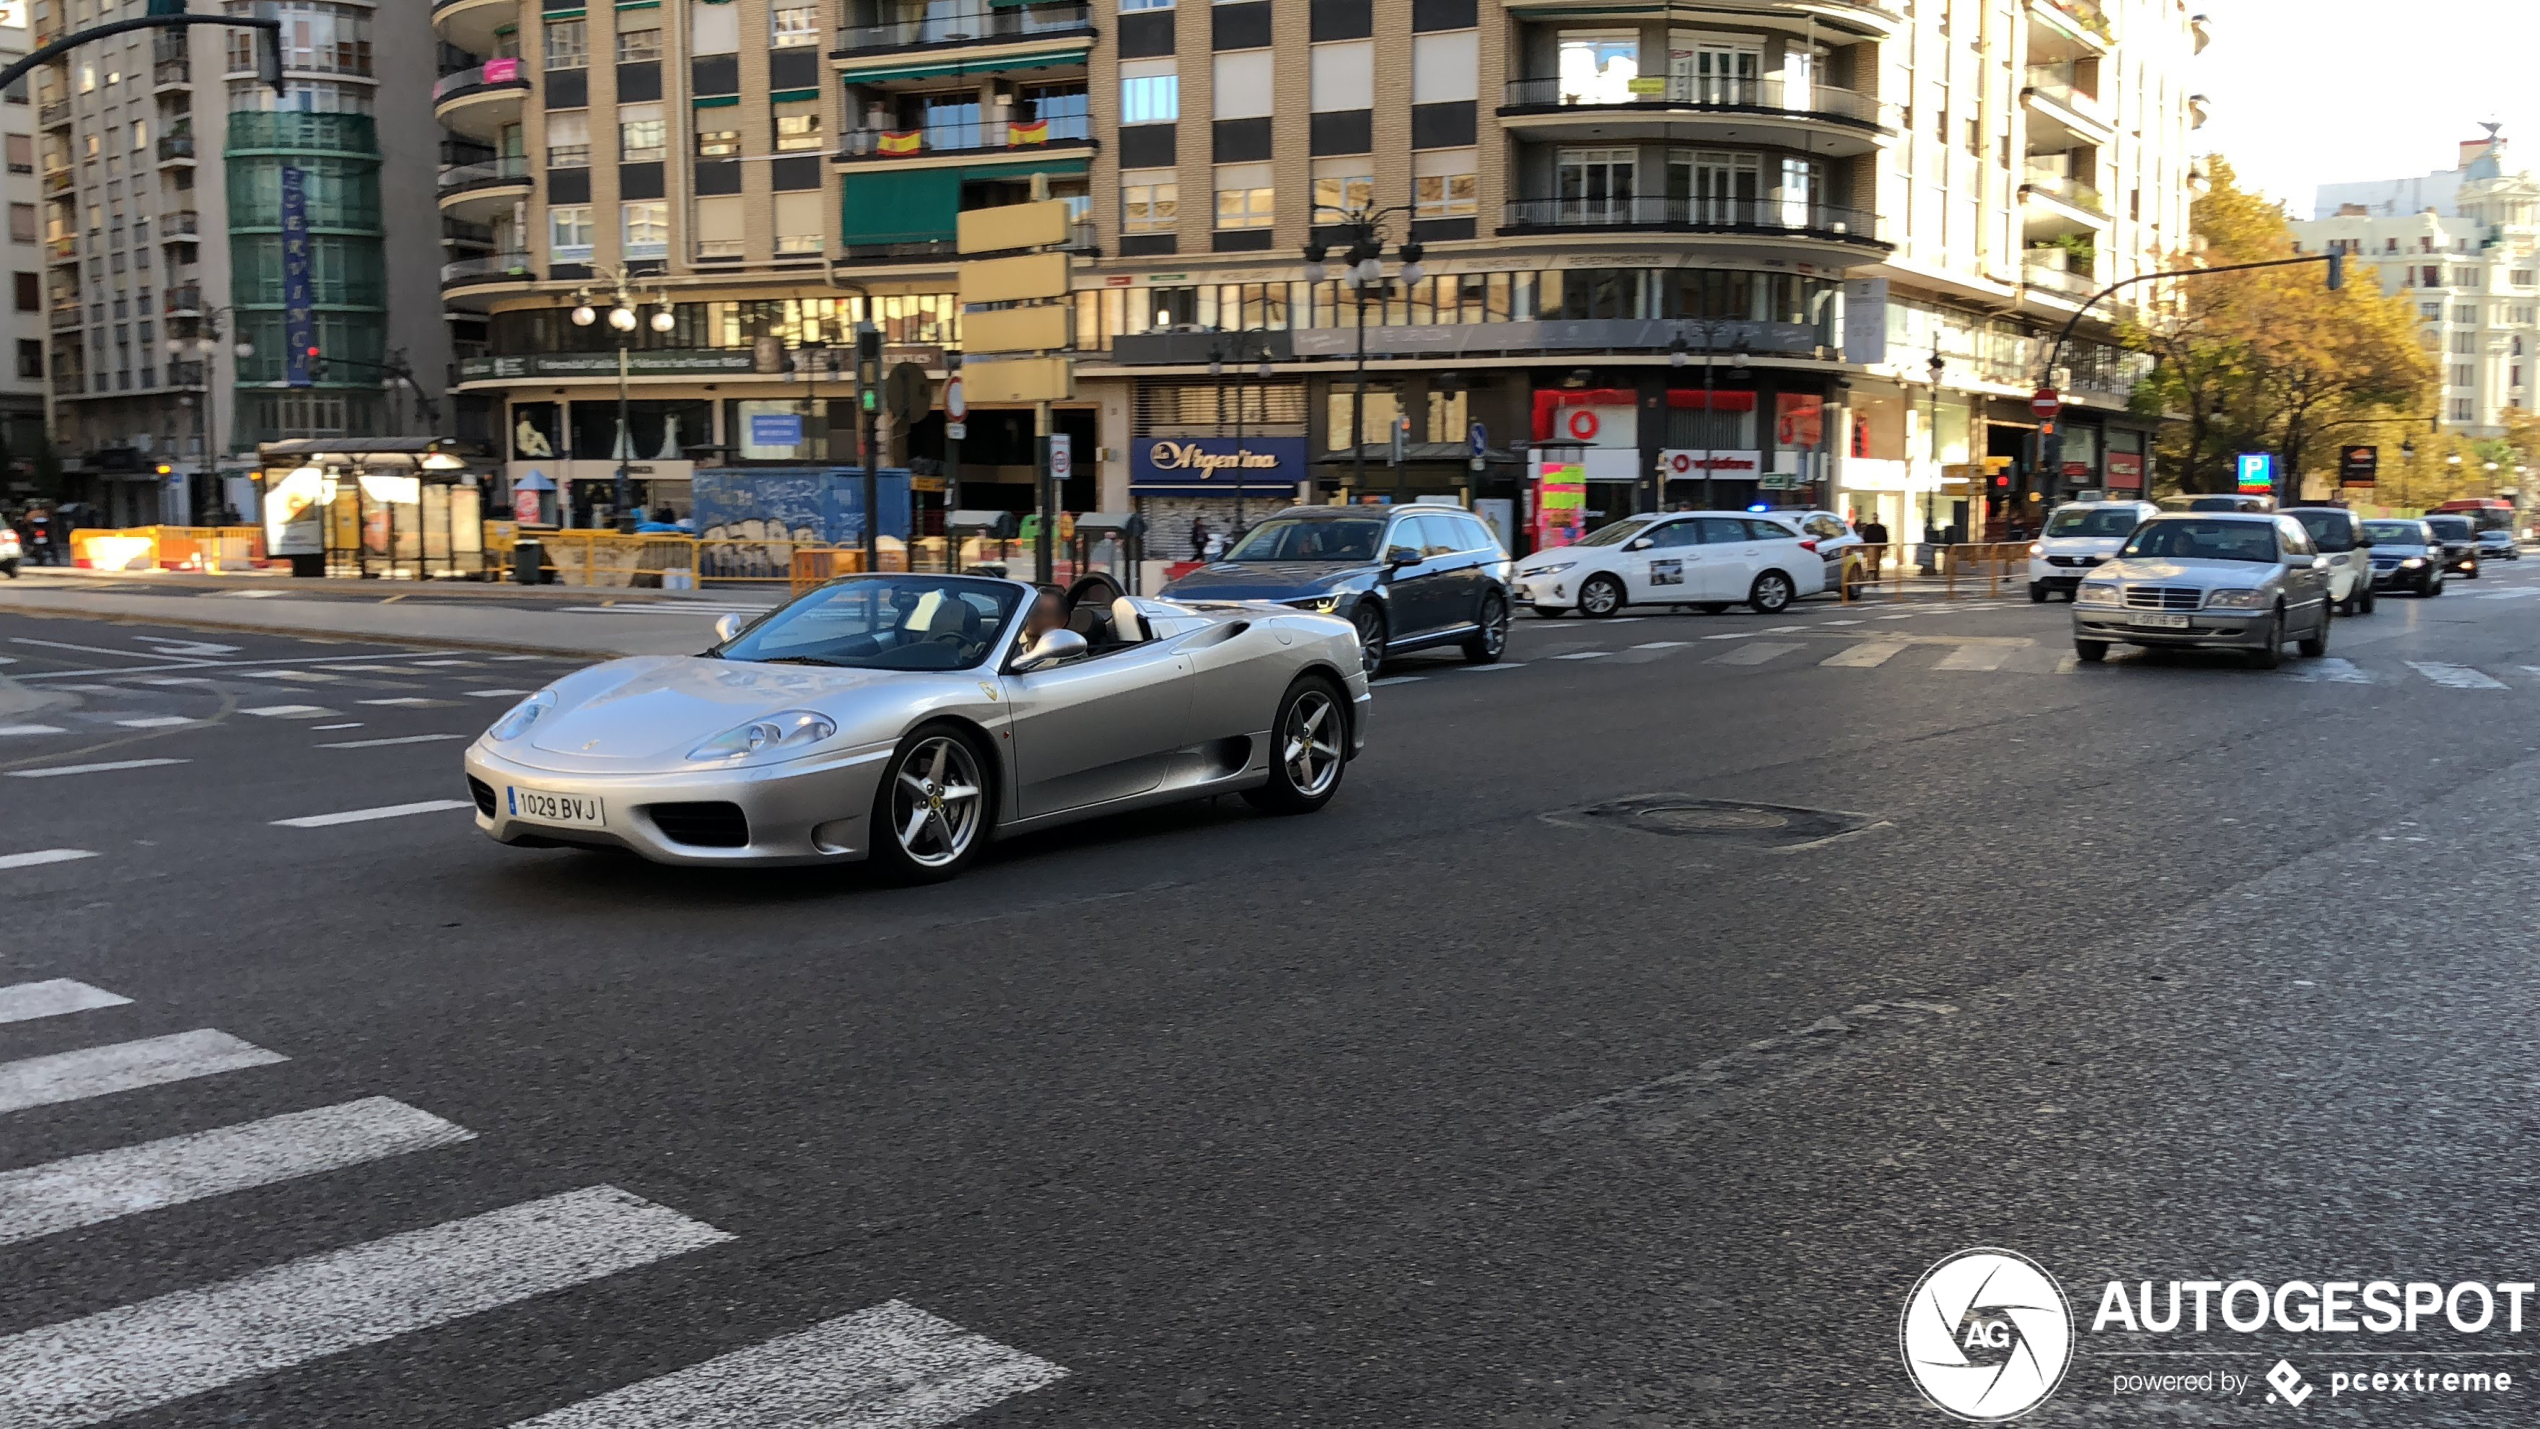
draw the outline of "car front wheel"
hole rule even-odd
[[[2270,616],[2263,633],[2264,645],[2248,651],[2248,662],[2253,668],[2271,670],[2280,667],[2285,633],[2284,610],[2279,606]]]
[[[876,793],[871,822],[871,854],[886,875],[899,882],[915,883],[948,880],[968,865],[986,843],[992,806],[987,760],[968,733],[947,723],[923,726],[904,739],[886,768],[881,788]]]
[[[1588,577],[1580,586],[1578,608],[1583,615],[1593,618],[1612,616],[1622,609],[1626,602],[1625,593],[1620,582],[1610,575],[1599,574]]]
[[[1372,678],[1381,668],[1386,656],[1388,629],[1385,614],[1372,599],[1362,600],[1353,613],[1352,620],[1360,641],[1364,671]]]
[[[2109,649],[2108,642],[2075,639],[2075,653],[2078,659],[2085,663],[2099,663],[2104,661]]]
[[[1341,691],[1322,675],[1308,675],[1294,682],[1284,694],[1274,718],[1268,782],[1243,794],[1245,799],[1259,809],[1276,814],[1302,814],[1318,810],[1336,794],[1346,768],[1349,738],[1346,709]]]
[[[1757,614],[1774,615],[1787,608],[1793,597],[1793,587],[1787,576],[1776,570],[1760,573],[1752,585],[1747,603]]]
[[[2313,634],[2299,641],[2300,653],[2307,658],[2318,658],[2326,655],[2329,645],[2331,620],[2325,604]]]
[[[1505,598],[1495,589],[1483,595],[1476,633],[1462,644],[1462,653],[1469,664],[1495,664],[1503,655],[1506,645],[1510,616],[1510,608]]]

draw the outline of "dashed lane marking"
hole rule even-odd
[[[336,731],[363,727],[363,722],[354,721],[311,726],[312,731]]]
[[[412,708],[442,708],[455,707],[457,702],[420,697],[391,697],[390,698],[364,699],[356,702],[361,705]]]
[[[327,717],[336,714],[333,710],[311,705],[292,704],[241,708],[240,713],[259,717],[304,719]]]
[[[323,743],[315,747],[326,749],[357,749],[463,740],[473,736],[455,733],[436,733],[394,737],[387,737],[350,741]]]
[[[72,979],[58,978],[0,987],[0,1023],[11,1023],[129,1004],[131,999]]]
[[[468,690],[462,692],[471,697],[512,697],[525,696],[532,692],[524,689],[502,688]]]
[[[43,768],[8,771],[5,777],[31,779],[100,773],[181,764],[192,761],[180,758],[149,758],[145,759],[100,762]]]
[[[1526,667],[1527,662],[1506,662],[1492,665],[1466,665],[1459,668],[1468,673],[1481,673],[1521,669]]]
[[[270,821],[276,826],[310,829],[470,808],[470,802],[459,800],[432,800]]]
[[[1959,645],[1935,664],[1934,669],[1949,671],[1993,671],[2001,668],[2014,652],[2014,647],[2002,645]]]
[[[183,716],[154,716],[113,720],[114,724],[120,727],[138,729],[171,728],[201,723],[205,721]]]
[[[20,724],[18,725],[0,725],[0,737],[25,737],[64,733],[63,727],[39,724]]]
[[[1690,642],[1670,640],[1659,640],[1637,644],[1631,647],[1635,650],[1654,651],[1686,647]]]
[[[2505,684],[2472,667],[2452,663],[2408,661],[2404,663],[2438,686],[2456,689],[2508,689]]]
[[[1403,675],[1384,678],[1371,682],[1371,688],[1378,688],[1422,681],[1428,677],[1413,675]]]
[[[93,851],[68,848],[57,848],[10,854],[0,854],[0,870],[38,866],[97,857]]]
[[[1605,658],[1615,652],[1600,650],[1586,650],[1553,656],[1552,658],[1560,660],[1584,660]]]
[[[1802,648],[1799,644],[1778,642],[1760,642],[1743,646],[1715,657],[1709,662],[1733,665],[1760,665]]]
[[[1881,665],[1908,647],[1906,642],[1874,640],[1851,646],[1820,662],[1824,666],[1844,668],[1866,668]]]

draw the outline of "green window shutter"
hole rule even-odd
[[[847,174],[842,181],[842,236],[847,245],[901,243],[955,238],[964,170],[949,167],[890,173]]]

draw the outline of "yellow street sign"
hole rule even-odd
[[[966,314],[963,320],[963,347],[967,354],[1017,353],[1064,350],[1072,347],[1073,305],[1052,305],[985,310]]]
[[[1074,396],[1072,361],[1064,356],[986,361],[966,360],[962,370],[966,399],[971,405],[1073,400]]]
[[[958,266],[959,302],[969,305],[1065,297],[1070,289],[1068,253],[1050,252],[968,262]]]
[[[958,252],[966,254],[1046,247],[1065,243],[1069,236],[1069,204],[1062,199],[962,211],[957,218]]]

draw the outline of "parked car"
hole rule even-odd
[[[2518,560],[2520,554],[2518,544],[2509,528],[2490,527],[2478,530],[2476,537],[2476,551],[2481,560]]]
[[[2151,503],[2130,501],[2070,502],[2053,509],[2038,540],[2029,547],[2028,594],[2033,603],[2041,603],[2054,593],[2070,600],[2086,573],[2114,556],[2126,538],[2145,520],[2158,513],[2159,508]]]
[[[2112,561],[2093,571],[2080,587],[2073,608],[2075,652],[2083,662],[2100,662],[2114,642],[2150,647],[2218,647],[2245,650],[2253,665],[2273,669],[2286,639],[2298,639],[2303,656],[2325,655],[2330,633],[2329,566],[2300,522],[2274,513],[2163,513],[2140,526]]]
[[[2264,495],[2208,493],[2204,494],[2176,494],[2160,498],[2157,504],[2163,512],[2205,512],[2209,511],[2255,513],[2271,513],[2277,509],[2274,497]]]
[[[1716,613],[1742,601],[1761,614],[1778,613],[1799,597],[1824,591],[1827,571],[1814,541],[1781,521],[1741,512],[1654,513],[1615,521],[1576,544],[1534,554],[1519,565],[1514,588],[1518,599],[1532,604],[1538,615],[1554,618],[1571,608],[1590,618],[1610,616],[1632,604],[1690,606]]]
[[[619,848],[665,864],[737,866],[875,861],[904,881],[929,881],[957,874],[994,836],[1230,791],[1273,813],[1307,814],[1329,802],[1364,743],[1369,698],[1354,631],[1342,621],[1300,611],[1115,598],[1061,610],[1062,624],[1023,643],[1035,588],[1015,581],[920,573],[880,573],[830,581],[743,627],[735,615],[717,621],[718,644],[697,655],[618,659],[570,674],[519,702],[466,751],[463,765],[479,829],[505,845]]]
[[[1770,519],[1797,527],[1803,538],[1815,541],[1817,553],[1825,559],[1824,589],[1834,588],[1840,581],[1846,551],[1866,544],[1853,527],[1839,514],[1824,510],[1776,511],[1769,513]]]
[[[2376,590],[2404,590],[2424,598],[2441,595],[2445,577],[2445,562],[2441,540],[2420,519],[2372,519],[2364,524],[2371,543],[2370,553]]]
[[[2442,543],[2446,570],[2458,572],[2473,580],[2479,578],[2479,564],[2476,532],[2469,517],[2436,513],[2419,518]]]
[[[1161,593],[1165,599],[1200,601],[1266,600],[1348,619],[1358,632],[1366,671],[1374,672],[1392,655],[1444,645],[1458,645],[1468,662],[1494,664],[1504,653],[1511,610],[1510,559],[1487,524],[1469,511],[1449,505],[1416,503],[1393,507],[1295,507],[1257,524],[1222,557],[1173,580]]]
[[[11,579],[17,579],[23,556],[20,539],[15,530],[5,525],[0,525],[0,573]]]
[[[2372,541],[2362,517],[2344,507],[2290,507],[2283,513],[2300,522],[2329,566],[2331,604],[2339,614],[2370,614],[2374,608],[2375,581],[2370,549]]]

